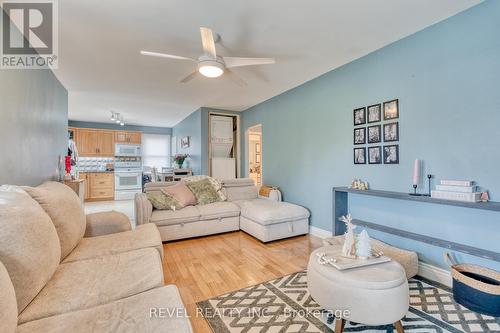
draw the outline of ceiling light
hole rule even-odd
[[[113,112],[111,112],[111,121],[115,121],[115,113]]]
[[[199,62],[198,67],[199,72],[206,77],[213,78],[215,78],[221,76],[224,72],[224,65],[216,61],[212,60],[206,60],[208,61],[203,61]]]

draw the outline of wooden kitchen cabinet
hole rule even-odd
[[[112,131],[104,131],[100,130],[98,136],[98,147],[99,155],[102,156],[114,156],[114,132]]]
[[[88,173],[80,173],[80,179],[85,179],[85,197],[84,197],[86,201],[103,200],[114,200],[114,173],[112,172],[100,173],[102,172],[90,172]]]
[[[141,132],[125,131],[115,131],[115,142],[118,143],[125,143],[140,144],[141,142]]]
[[[103,130],[89,129],[80,129],[82,128],[76,130],[76,142],[80,157],[81,156],[100,156],[107,157],[114,156],[114,131]]]

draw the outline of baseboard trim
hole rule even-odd
[[[320,238],[323,239],[330,237],[332,237],[332,232],[330,231],[319,228],[318,227],[310,226],[310,229],[309,234]]]
[[[418,275],[430,280],[435,281],[451,288],[452,284],[452,278],[450,272],[442,268],[425,263],[419,261],[418,270]]]

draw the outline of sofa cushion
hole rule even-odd
[[[88,259],[108,255],[130,251],[145,248],[156,248],[163,259],[163,247],[159,231],[155,224],[148,223],[148,224],[138,226],[133,230],[116,233],[100,236],[85,238],[81,241],[68,257],[65,258],[64,263]]]
[[[158,226],[170,225],[198,221],[200,220],[200,214],[199,209],[195,206],[189,206],[182,209],[174,211],[168,210],[154,210],[151,216],[150,221],[154,223]]]
[[[26,307],[45,285],[53,275],[59,265],[61,249],[55,228],[49,217],[37,202],[19,187],[1,186],[0,192],[0,261],[5,265],[14,286],[17,301],[18,313]]]
[[[308,218],[310,214],[308,210],[303,207],[293,204],[285,202],[280,202],[264,199],[253,199],[241,204],[241,215],[251,220],[263,225],[267,225],[272,224],[298,220]]]
[[[180,182],[176,184],[171,186],[161,188],[161,191],[166,194],[173,196],[183,208],[190,205],[196,205],[196,198],[189,188],[188,188],[184,182]]]
[[[92,237],[99,236],[131,230],[131,225],[130,218],[125,214],[120,212],[114,211],[106,211],[102,212],[91,213],[86,215],[86,228],[84,237]]]
[[[229,201],[245,200],[249,200],[254,199],[258,197],[258,189],[254,184],[253,180],[245,178],[239,178],[241,179],[225,180],[223,182],[223,190]]]
[[[224,201],[226,202],[217,202],[205,205],[197,206],[201,216],[200,219],[203,220],[208,220],[229,217],[234,217],[240,215],[240,210],[239,206],[231,202]]]
[[[219,201],[221,201],[220,197],[211,183],[208,179],[202,179],[202,180],[190,182],[186,183],[187,187],[192,191],[196,198],[198,205],[204,205]]]
[[[48,332],[55,333],[80,332],[85,333],[89,332],[98,333],[121,332],[162,332],[191,333],[192,329],[188,318],[184,313],[184,308],[177,288],[173,284],[151,290],[113,302],[83,310],[71,312],[26,323],[19,326],[16,333]],[[154,315],[159,313],[158,309],[163,311],[161,317]]]
[[[157,250],[152,248],[148,248],[118,254],[61,264],[52,278],[28,306],[20,314],[18,319],[20,324],[25,322],[39,319],[72,311],[80,310],[111,302],[143,292],[163,285],[164,280],[161,260]]]
[[[4,265],[0,261],[0,291],[1,295],[0,300],[0,332],[15,332],[17,325],[17,318],[18,314],[16,297],[14,289],[12,282]]]
[[[156,210],[177,210],[183,208],[179,203],[172,195],[164,193],[163,191],[153,191],[146,194],[148,199]]]
[[[56,228],[60,243],[61,249],[61,259],[64,259],[73,249],[84,236],[86,225],[86,220],[84,211],[80,200],[74,191],[69,187],[61,183],[53,182],[48,182],[36,187],[26,187],[24,188],[42,207],[50,217]]]

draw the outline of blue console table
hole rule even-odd
[[[400,200],[404,200],[434,204],[454,206],[500,212],[500,202],[484,202],[474,203],[454,201],[438,199],[422,196],[413,196],[405,193],[375,190],[370,190],[362,191],[345,187],[333,187],[333,230],[335,235],[342,235],[345,231],[345,224],[339,221],[338,218],[349,213],[349,194],[356,194]],[[426,243],[435,246],[472,255],[500,262],[500,253],[436,238],[407,231],[367,221],[353,219],[353,224],[367,228]]]

